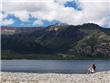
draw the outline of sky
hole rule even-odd
[[[81,25],[85,23],[94,23],[99,25],[103,27],[110,28],[110,0],[2,0],[2,1],[0,4],[1,5],[0,16],[1,26],[9,26],[22,27],[20,26],[29,27],[46,26],[48,26],[57,23],[65,23],[71,25]]]

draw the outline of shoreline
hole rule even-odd
[[[14,73],[10,72],[2,72],[0,73],[1,83],[110,83],[110,71],[105,71],[101,72],[97,72],[92,74],[65,74],[49,73],[23,73],[19,72],[15,73],[14,71]]]

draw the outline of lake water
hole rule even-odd
[[[34,72],[39,73],[86,73],[89,65],[94,63],[95,65],[96,63],[97,71],[106,71],[110,70],[110,60],[1,60],[1,71],[8,72],[6,71],[11,72],[27,72],[36,73]]]

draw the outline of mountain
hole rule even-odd
[[[2,26],[1,29],[1,34],[8,35],[12,35],[18,33],[29,32],[27,33],[34,32],[36,30],[42,30],[44,28],[42,27],[18,27],[20,28],[14,27]]]
[[[6,27],[2,27],[1,30],[1,39],[2,59],[11,59],[20,57],[24,58],[39,59],[73,59],[75,58],[80,59],[85,57],[94,58],[110,58],[110,29],[104,28],[99,26],[99,25],[91,23],[86,23],[88,24],[78,25],[78,26],[63,24],[57,24],[49,26],[45,28],[45,27],[24,28],[15,28],[11,27],[7,29]],[[5,34],[4,32],[5,29]],[[12,29],[12,33],[11,31]],[[10,35],[9,33],[10,31]]]

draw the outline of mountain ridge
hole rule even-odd
[[[13,52],[23,54],[49,54],[52,56],[50,56],[46,59],[53,57],[52,55],[56,55],[57,59],[59,56],[61,59],[65,58],[65,56],[63,56],[66,55],[66,57],[103,57],[107,57],[110,58],[110,29],[104,28],[96,24],[90,23],[85,24],[76,26],[72,25],[65,25],[67,24],[62,25],[56,24],[58,25],[49,26],[46,28],[32,28],[24,29],[24,32],[22,28],[21,32],[16,32],[12,34],[6,33],[6,31],[4,35],[2,32],[1,37],[2,41],[1,42],[1,48],[3,52],[2,53],[2,58],[5,59],[9,57],[9,53],[5,54],[4,53],[5,50],[9,50],[11,54]],[[37,55],[32,57],[36,57],[36,59],[39,59],[40,55]],[[46,56],[42,56],[41,60],[42,59],[45,59]],[[64,54],[64,55],[60,55],[58,54]],[[26,57],[28,57],[27,55]],[[13,58],[12,56],[11,58]]]

